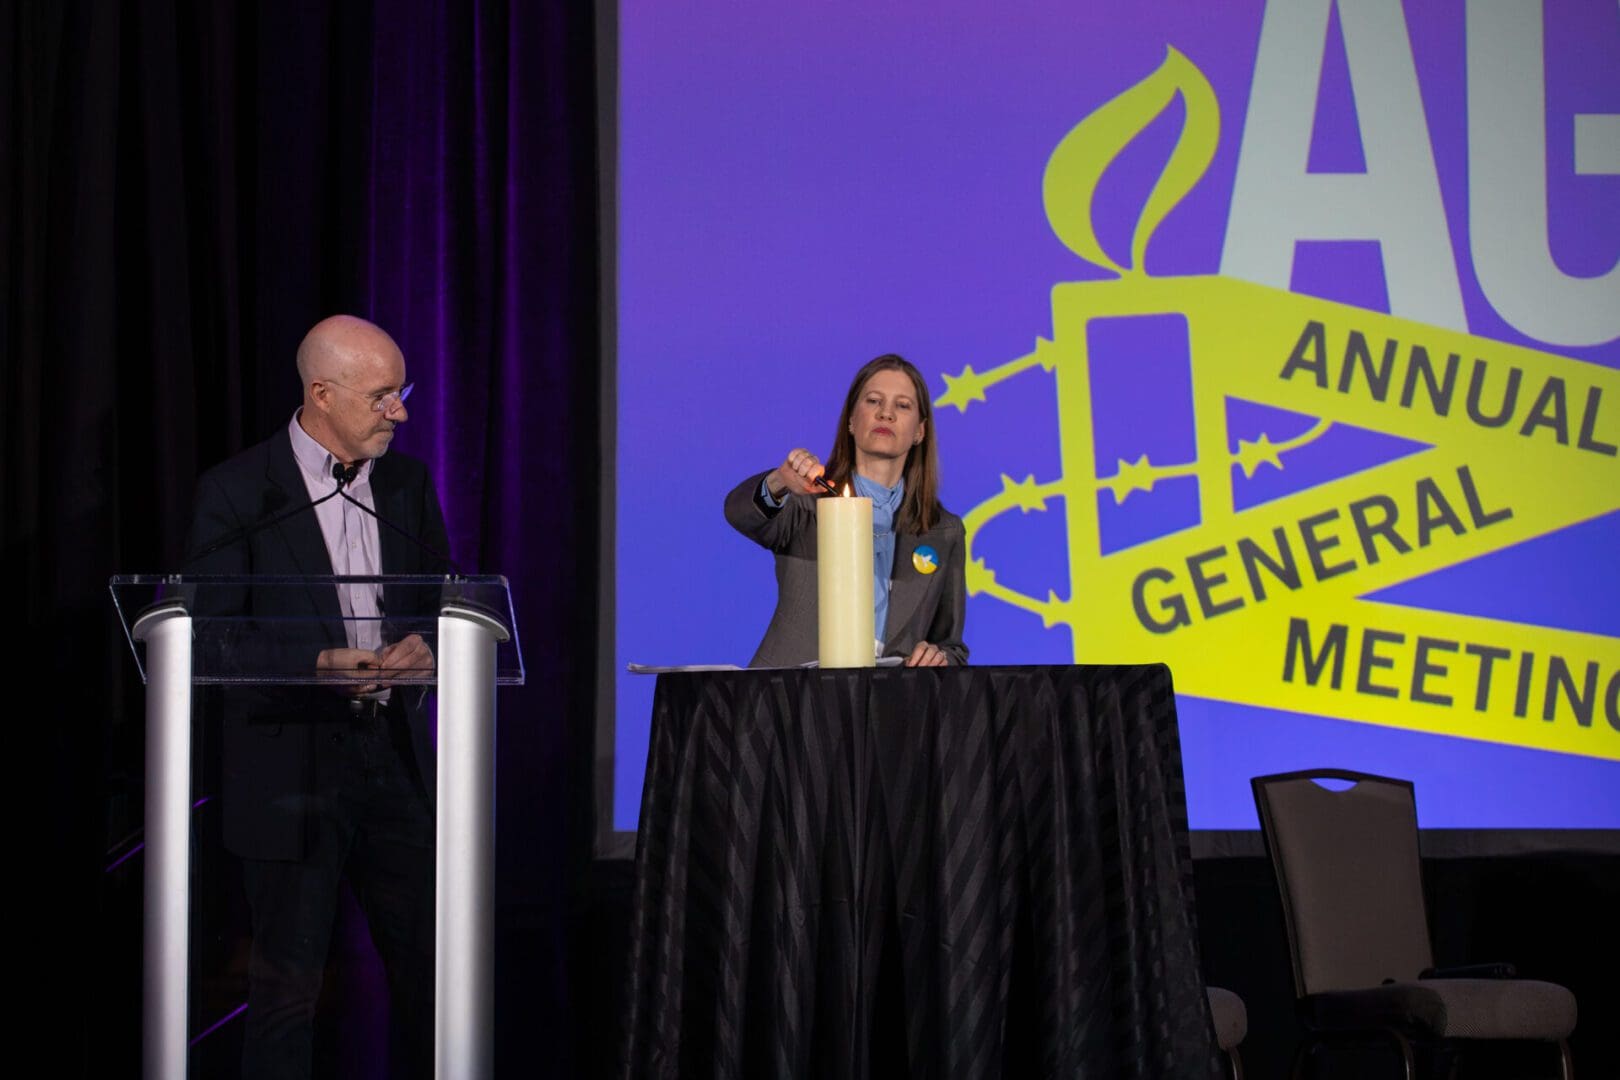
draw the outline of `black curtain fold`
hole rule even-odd
[[[591,5],[511,0],[218,4],[205,0],[22,2],[0,8],[0,342],[5,361],[0,426],[0,529],[13,600],[21,599],[26,631],[13,652],[14,701],[29,702],[15,759],[37,780],[24,844],[48,945],[39,981],[51,1011],[62,1072],[128,1073],[139,1052],[139,858],[107,874],[107,852],[141,825],[142,690],[106,592],[111,573],[170,569],[179,555],[197,473],[285,424],[299,400],[292,355],[307,326],[335,310],[370,316],[398,338],[419,391],[398,445],[436,470],[459,562],[512,577],[530,684],[500,696],[498,1058],[504,1068],[565,1066],[575,1055],[569,962],[579,880],[589,859],[594,676],[598,404],[595,56]]]

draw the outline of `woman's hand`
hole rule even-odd
[[[924,641],[919,641],[905,661],[905,667],[930,667],[947,666],[949,662],[948,656],[936,646]]]
[[[786,461],[765,478],[767,485],[773,498],[780,500],[786,494],[813,494],[819,489],[814,481],[824,473],[824,468],[817,456],[802,448],[796,448],[787,455]]]

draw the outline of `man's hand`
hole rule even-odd
[[[419,676],[431,674],[435,668],[435,656],[419,634],[411,634],[381,649],[377,657],[385,677],[389,674]]]
[[[361,683],[353,681],[360,673],[377,669],[380,664],[379,655],[371,650],[344,647],[323,650],[317,655],[317,676],[326,676],[323,680],[333,682],[334,691],[347,697],[359,697],[377,691],[379,683]]]
[[[946,666],[950,663],[948,656],[936,646],[924,641],[919,641],[905,661],[905,667],[925,667]]]

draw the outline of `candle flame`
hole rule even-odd
[[[851,485],[847,482],[842,494],[846,498],[851,497],[852,495]]]

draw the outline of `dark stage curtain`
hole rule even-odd
[[[42,990],[55,1003],[63,1072],[125,1072],[138,1053],[139,885],[104,871],[105,853],[141,825],[141,691],[106,594],[108,575],[176,565],[197,473],[286,424],[300,397],[292,355],[306,328],[323,315],[343,310],[375,319],[399,340],[418,391],[395,447],[431,463],[460,565],[511,576],[530,682],[500,698],[498,1060],[505,1067],[565,1068],[571,1052],[568,949],[572,887],[588,860],[597,530],[598,334],[594,37],[590,4],[509,0],[266,3],[30,1],[0,7],[0,335],[5,353],[0,508],[11,597],[21,600],[29,633],[13,665],[45,689],[49,721],[25,725],[31,746],[16,756],[44,785],[27,837],[41,844],[40,898],[55,929]]]

